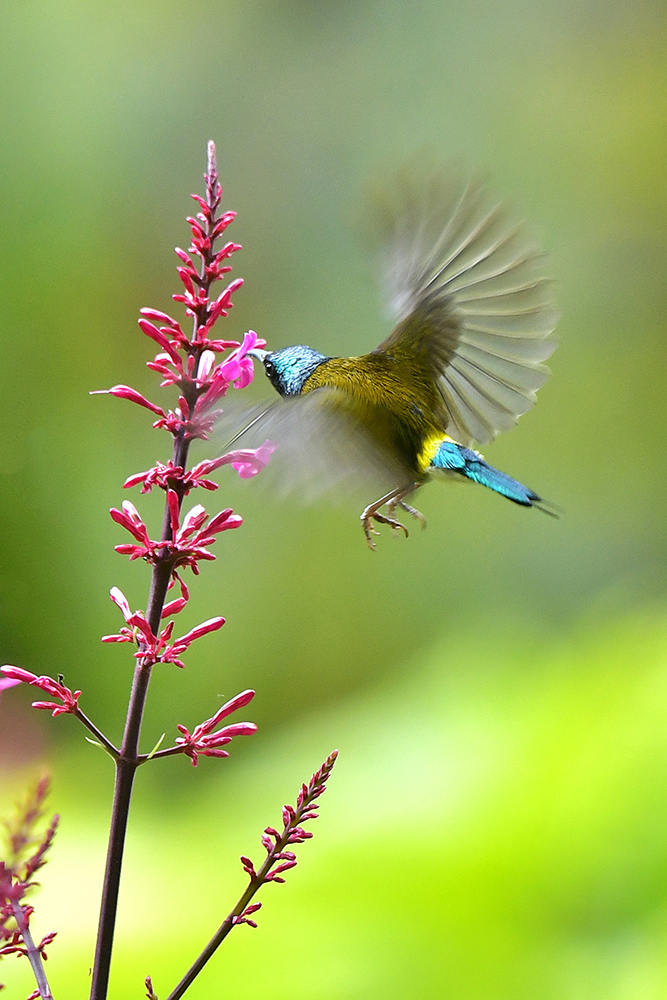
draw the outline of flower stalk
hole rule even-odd
[[[37,885],[33,875],[46,864],[46,856],[54,840],[59,818],[55,815],[42,835],[35,834],[35,829],[44,815],[44,803],[50,788],[49,779],[45,777],[38,782],[34,789],[18,807],[15,819],[4,823],[7,845],[5,860],[0,861],[0,958],[11,955],[28,957],[38,987],[32,998],[40,997],[44,1000],[53,1000],[44,965],[47,958],[46,948],[55,938],[55,932],[50,932],[36,944],[29,926],[34,907],[25,902],[25,898]]]
[[[282,812],[283,828],[281,832],[272,827],[267,827],[261,839],[268,856],[256,871],[249,858],[241,856],[241,864],[250,878],[246,889],[209,942],[166,1000],[180,1000],[199,973],[234,927],[244,923],[256,929],[257,923],[251,918],[261,907],[261,903],[251,903],[252,899],[262,886],[271,882],[281,883],[285,881],[281,874],[297,865],[296,853],[288,849],[289,845],[303,842],[313,836],[312,832],[303,829],[304,822],[318,818],[316,800],[326,791],[326,784],[336,762],[338,751],[333,751],[322,765],[313,775],[308,785],[304,784],[298,794],[296,807],[285,805]]]
[[[47,979],[42,957],[46,958],[44,950],[44,941],[40,946],[36,946],[31,934],[24,909],[17,901],[12,901],[12,910],[16,923],[17,929],[25,946],[24,952],[30,962],[37,985],[38,995],[42,1000],[53,1000],[53,996]]]
[[[166,490],[166,503],[160,540],[153,542],[135,506],[127,501],[110,515],[134,537],[134,543],[116,547],[132,559],[143,558],[153,566],[146,614],[130,613],[124,595],[111,593],[130,626],[106,641],[137,641],[137,659],[122,741],[115,759],[116,773],[109,839],[90,996],[92,1000],[106,1000],[123,856],[133,783],[137,768],[148,759],[184,751],[196,764],[197,742],[142,756],[138,753],[141,727],[153,667],[160,661],[183,665],[178,656],[196,638],[225,624],[222,618],[212,619],[170,644],[173,622],[160,632],[168,589],[180,580],[178,569],[188,566],[197,574],[199,560],[215,558],[207,549],[218,532],[239,526],[242,520],[227,509],[210,520],[203,507],[196,507],[180,522],[182,502],[191,489],[200,485],[210,489],[216,485],[200,480],[222,464],[236,464],[241,474],[253,474],[269,460],[270,445],[251,454],[229,455],[186,472],[190,444],[194,438],[207,438],[219,411],[214,408],[232,384],[241,388],[252,379],[252,363],[246,352],[260,342],[253,332],[246,334],[242,344],[210,337],[215,322],[232,308],[232,294],[243,282],[235,280],[213,301],[210,287],[231,269],[227,261],[241,246],[229,242],[216,252],[215,245],[235,216],[232,212],[218,213],[221,197],[214,146],[210,142],[205,198],[194,196],[202,211],[188,219],[193,234],[189,252],[177,248],[180,265],[177,270],[185,291],[173,298],[183,304],[193,323],[191,338],[187,337],[176,320],[158,310],[144,309],[138,325],[162,349],[149,366],[163,377],[162,385],[176,385],[180,392],[177,410],[167,412],[128,386],[117,385],[107,392],[151,410],[158,418],[153,426],[166,429],[174,437],[171,461],[125,481],[127,487],[142,483],[144,493],[156,485]],[[220,747],[233,736],[255,731],[249,723],[230,735],[231,726],[218,736],[217,755],[227,755]],[[178,613],[187,603],[187,588],[180,599],[171,603],[170,613]],[[216,352],[232,351],[220,364],[216,364]],[[200,259],[198,269],[192,257]]]

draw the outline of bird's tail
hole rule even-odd
[[[494,490],[510,500],[523,506],[536,507],[551,516],[558,517],[556,513],[543,498],[516,480],[487,463],[479,453],[463,446],[450,439],[445,439],[440,443],[436,452],[432,459],[428,471],[437,472],[454,473]]]

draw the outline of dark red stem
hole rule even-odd
[[[116,760],[116,771],[110,830],[90,996],[90,1000],[105,1000],[107,995],[124,847],[134,776],[140,763],[138,751],[141,728],[152,668],[139,660],[136,667],[120,752]],[[169,558],[154,565],[146,617],[153,631],[157,636],[171,574],[172,562]],[[176,439],[174,447],[173,462],[185,468],[189,446],[188,440]],[[161,540],[171,540],[172,534],[171,523],[167,507]]]

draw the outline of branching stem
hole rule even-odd
[[[138,751],[141,727],[151,674],[152,667],[139,660],[135,669],[131,694],[120,753],[116,755],[116,771],[110,830],[90,995],[90,1000],[105,1000],[107,995],[122,864],[132,790],[136,770],[141,762]],[[172,567],[171,560],[162,560],[153,566],[149,601],[146,617],[154,633],[158,633]],[[185,468],[189,442],[178,438],[174,445],[173,461]],[[162,536],[162,540],[171,540],[172,532],[168,508],[166,507]]]
[[[119,751],[95,725],[77,705],[74,714],[79,720],[93,735],[114,760],[119,757]]]
[[[179,1000],[233,928],[242,922],[248,922],[243,916],[249,904],[262,885],[273,880],[284,881],[279,875],[280,867],[271,873],[272,868],[279,862],[290,858],[284,869],[295,866],[295,854],[287,855],[283,853],[291,843],[303,841],[312,835],[304,832],[300,824],[305,821],[316,818],[316,800],[322,793],[335,763],[339,751],[334,751],[312,778],[308,786],[303,786],[295,810],[287,806],[282,834],[278,835],[277,831],[267,827],[265,834],[271,833],[275,842],[270,850],[267,846],[267,858],[256,872],[248,859],[241,858],[250,874],[248,885],[234,907],[224,920],[214,935],[166,1000]]]

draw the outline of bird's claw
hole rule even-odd
[[[425,516],[418,510],[402,500],[395,500],[387,503],[386,505],[389,516],[393,518],[394,513],[396,506],[399,506],[414,518],[420,522],[422,530],[427,527],[427,522]]]
[[[365,508],[361,515],[362,526],[368,546],[372,551],[376,551],[376,546],[371,536],[380,534],[371,523],[374,521],[380,524],[387,524],[395,533],[401,530],[407,539],[409,535],[407,527],[393,516],[398,505],[413,517],[421,522],[422,528],[426,528],[426,519],[419,511],[404,502],[403,497],[408,493],[413,491],[420,484],[415,484],[408,488],[394,491],[386,496]],[[380,514],[379,509],[385,505],[387,511],[386,515]]]
[[[394,518],[383,515],[375,511],[367,512],[365,510],[361,517],[362,525],[369,548],[373,551],[376,551],[376,546],[370,535],[379,535],[379,532],[372,526],[372,521],[388,525],[394,530],[401,530],[407,539],[409,533],[407,527],[399,521]]]

